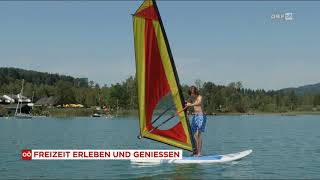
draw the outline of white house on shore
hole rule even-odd
[[[22,103],[31,103],[31,100],[28,98],[24,96],[22,96],[19,94],[15,95],[4,95],[0,96],[0,103],[5,104],[10,104],[19,102]]]
[[[12,104],[10,103],[15,103],[15,100],[9,96],[8,95],[4,95],[2,96],[3,102],[3,103]]]

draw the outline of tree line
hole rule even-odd
[[[226,86],[216,85],[211,82],[205,82],[199,86],[200,92],[205,98],[204,104],[206,109],[210,112],[215,112],[219,111],[224,112],[238,112],[242,113],[253,112],[273,112],[278,113],[294,111],[313,111],[320,110],[320,92],[316,93],[312,93],[298,94],[293,90],[277,90],[279,91],[272,90],[266,91],[262,89],[254,90],[243,87],[241,82],[233,82]],[[189,87],[185,87],[186,90]]]
[[[132,75],[122,82],[114,84],[101,86],[93,81],[88,82],[88,78],[76,78],[69,76],[31,71],[14,68],[0,68],[0,94],[16,94],[20,92],[22,79],[25,79],[24,90],[24,95],[30,98],[33,97],[33,103],[41,98],[53,96],[57,99],[56,104],[63,104],[78,103],[84,105],[85,107],[100,106],[118,107],[125,110],[138,109],[136,80]],[[320,92],[314,93],[297,94],[294,90],[281,90],[277,91],[271,90],[267,91],[263,90],[255,90],[244,88],[241,82],[234,82],[227,85],[217,85],[211,82],[202,82],[198,79],[195,83],[204,98],[204,108],[207,113],[222,112],[238,112],[242,113],[255,112],[279,112],[302,111],[313,111],[320,110]],[[182,90],[185,98],[188,99],[188,93],[189,85],[182,85]]]
[[[57,74],[57,73],[53,74],[45,72],[39,72],[30,70],[26,70],[17,68],[9,67],[10,68],[4,67],[0,67],[0,86],[12,83],[16,80],[20,80],[22,79],[35,85],[41,85],[43,84],[53,86],[59,81],[63,81],[72,83],[74,85],[72,86],[81,87],[88,87],[88,79],[86,78],[75,78],[71,76],[61,75]]]

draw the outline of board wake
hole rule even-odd
[[[170,160],[133,160],[135,159],[130,160],[132,164],[153,164],[168,163],[187,164],[192,164],[190,163],[199,164],[218,163],[225,163],[238,160],[243,158],[247,156],[253,152],[251,149],[249,150],[247,150],[236,153],[221,155],[212,155],[196,157],[183,157],[182,159]]]

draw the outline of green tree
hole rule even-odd
[[[129,95],[127,91],[126,87],[122,86],[118,83],[116,85],[112,85],[110,88],[110,98],[108,100],[108,104],[112,107],[116,108],[118,105],[121,108],[127,109],[128,106],[130,101],[129,99]]]
[[[62,104],[77,103],[76,100],[75,94],[75,90],[72,83],[59,80],[56,85],[57,87],[57,91],[56,95],[58,96],[58,104]]]

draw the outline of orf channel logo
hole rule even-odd
[[[21,159],[24,160],[32,160],[32,150],[27,149],[23,149],[21,152]]]

